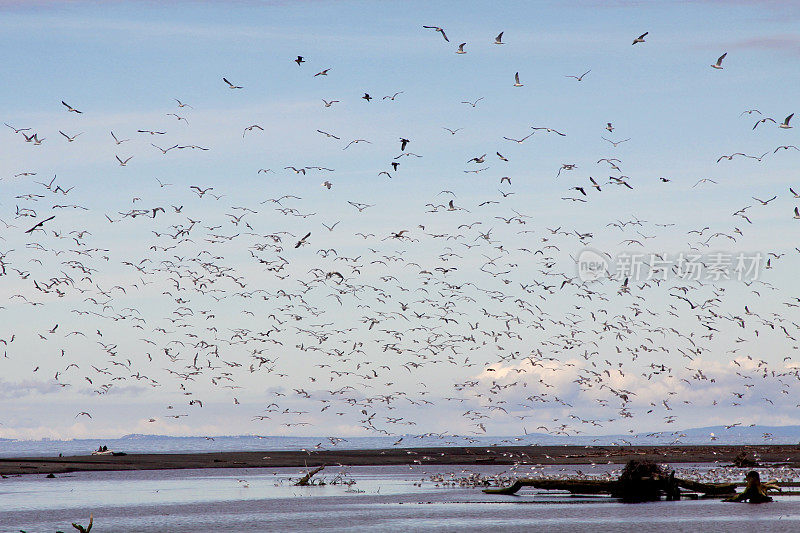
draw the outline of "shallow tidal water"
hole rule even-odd
[[[485,495],[479,488],[442,483],[435,474],[458,478],[477,472],[492,475],[504,471],[501,467],[392,466],[388,467],[328,467],[316,476],[328,482],[326,486],[296,487],[292,484],[304,471],[296,468],[183,470],[124,472],[85,472],[59,475],[53,480],[37,474],[0,480],[0,532],[72,532],[71,522],[87,525],[89,513],[95,514],[93,532],[194,532],[222,530],[235,532],[320,530],[325,531],[569,531],[664,532],[800,531],[800,497],[777,496],[773,503],[763,505],[731,504],[712,499],[638,504],[624,504],[607,497],[574,497],[564,493],[525,489],[515,496]],[[617,464],[573,467],[548,467],[536,469],[540,475],[575,475],[578,470],[595,477],[619,468]],[[338,477],[352,484],[331,484]],[[696,470],[711,469],[711,465],[691,467]]]

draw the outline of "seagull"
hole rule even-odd
[[[775,149],[773,153],[777,153],[777,151],[782,149],[787,150],[790,148],[792,148],[796,150],[800,150],[797,146],[793,145],[782,145],[784,146],[779,146]]]
[[[302,62],[303,64],[305,61],[303,57],[303,56],[298,55],[296,59],[294,60],[298,65],[299,66],[300,66]]]
[[[360,98],[364,99],[369,102],[372,98],[368,93],[364,93],[364,94],[365,95]]]
[[[82,416],[82,415],[86,416],[90,418],[92,418],[91,414],[90,414],[87,412],[81,412],[77,414],[75,418],[79,417],[77,416]]]
[[[446,35],[443,29],[439,27],[435,26],[427,26],[423,25],[423,28],[429,29],[433,29],[441,34],[445,41],[449,42],[449,40]]]
[[[443,127],[443,128],[453,135],[454,135],[463,128],[458,128],[454,130],[446,127]]]
[[[332,183],[331,182],[326,180],[321,185],[329,190],[331,189],[332,185]]]
[[[66,138],[68,142],[72,142],[75,141],[76,137],[82,134],[83,132],[78,133],[72,136],[71,137],[63,132],[64,131],[59,130],[59,133]]]
[[[566,136],[566,134],[560,132],[554,129],[545,127],[531,127],[531,129],[536,130],[544,130],[548,133],[555,133],[561,136]]]
[[[754,127],[753,125],[753,130],[755,130],[759,124],[765,123],[766,121],[770,121],[774,123],[776,123],[776,122],[773,118],[769,117],[768,117],[761,119],[755,123]]]
[[[257,129],[263,131],[264,131],[262,127],[256,124],[253,124],[253,125],[246,127],[243,132],[243,137],[244,139],[245,135],[248,131],[254,131],[252,130]]]
[[[754,197],[751,197],[762,205],[766,206],[769,203],[777,198],[777,195],[774,196],[768,200],[762,200],[758,198]]]
[[[62,100],[61,103],[67,108],[68,112],[72,112],[80,114],[82,114],[82,112],[72,107],[68,104]]]
[[[183,103],[178,99],[174,99],[178,104],[179,108],[188,107],[191,109],[193,109],[193,107],[191,105]]]
[[[169,148],[165,149],[158,146],[152,143],[150,145],[160,150],[164,155],[168,152],[173,149],[178,148],[178,146],[177,144]]]
[[[337,140],[341,140],[339,139],[341,138],[334,135],[324,131],[317,129],[316,131],[326,136],[326,137],[333,138]]]
[[[240,89],[244,88],[242,86],[238,86],[233,84],[224,77],[221,79],[228,85],[230,89]]]
[[[111,131],[111,135],[117,145],[119,145],[130,140],[131,139],[125,139],[119,140],[115,135],[113,131]]]
[[[783,129],[791,129],[792,127],[793,126],[789,126],[789,123],[792,118],[794,114],[795,113],[793,113],[788,116],[787,116],[783,122],[784,123],[779,124],[779,127]]]
[[[635,39],[634,40],[632,44],[635,45],[635,44],[645,42],[645,36],[647,36],[649,32],[645,32]]]
[[[344,150],[348,149],[347,148],[353,144],[356,144],[361,142],[365,142],[369,144],[371,144],[371,142],[367,140],[363,139],[357,139],[348,143],[343,149]]]
[[[319,76],[327,76],[330,69],[331,68],[327,68],[315,74],[314,77]]]
[[[516,139],[503,136],[503,139],[515,142],[519,144],[520,144],[529,138],[534,135],[535,132],[532,132],[532,133],[526,136],[521,139]]]
[[[394,101],[396,97],[400,94],[404,93],[404,91],[399,91],[390,96],[387,95],[382,98],[383,100],[388,99]]]
[[[468,104],[475,108],[478,102],[484,99],[484,97],[480,97],[473,102],[466,101],[462,101],[461,103]]]
[[[715,181],[715,180],[707,178],[702,178],[704,179],[700,179],[692,188],[694,188],[703,183],[709,182],[710,183],[716,184],[719,183]]]
[[[338,103],[341,101],[335,100],[327,101],[324,99],[322,99],[323,102],[325,107],[332,107],[330,106],[334,103]]]
[[[711,65],[712,68],[719,69],[723,69],[722,64],[723,59],[726,57],[727,53],[728,52],[724,52],[718,59],[716,63],[716,64]]]
[[[499,45],[506,44],[502,42],[503,33],[505,32],[500,32],[495,39],[495,41],[493,44]]]
[[[116,156],[115,156],[121,166],[126,166],[127,163],[131,160],[133,156],[128,157],[128,158],[123,161],[117,154]]]
[[[519,73],[517,71],[515,74],[515,80],[514,87],[521,87],[524,85],[520,83],[519,77]]]
[[[798,207],[796,206],[794,209],[794,219],[800,219],[800,211],[798,211]]]
[[[17,134],[23,131],[28,131],[32,128],[19,128],[19,129],[6,123],[3,124],[5,125],[15,131],[13,132],[16,134]]]
[[[464,47],[466,44],[466,42],[459,44],[457,51],[455,52],[458,54],[466,54],[466,50],[465,52]]]
[[[630,138],[629,138],[619,141],[616,142],[608,139],[604,137],[601,137],[602,139],[607,141],[611,143],[615,148],[620,144],[622,143],[630,140]]]
[[[612,125],[612,123],[608,122],[605,128],[607,131],[612,132],[613,132],[614,128]]]
[[[564,76],[566,77],[575,78],[578,82],[582,81],[583,77],[586,75],[590,72],[591,72],[591,69],[579,76],[570,75]]]

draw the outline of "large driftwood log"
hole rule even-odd
[[[712,483],[703,483],[695,481],[682,479],[676,479],[679,486],[688,490],[710,496],[715,495],[724,495],[733,494],[737,485],[736,483],[722,483],[718,484]]]
[[[618,481],[564,479],[566,480],[520,478],[507,487],[483,489],[483,492],[489,494],[498,494],[513,495],[526,486],[547,490],[561,490],[568,491],[574,494],[613,494],[617,492],[618,486]],[[727,495],[735,492],[736,483],[717,484],[700,482],[677,478],[673,478],[678,487],[711,496]],[[664,480],[665,489],[669,488],[669,480]]]
[[[516,480],[513,484],[507,487],[492,489],[484,489],[483,492],[489,494],[514,494],[519,491],[522,487],[527,486],[547,490],[565,490],[573,493],[586,494],[600,494],[612,492],[616,483],[615,481],[594,480],[567,480],[537,479],[521,478]]]
[[[310,481],[311,477],[318,473],[320,471],[324,469],[324,464],[314,470],[309,472],[304,476],[297,482],[296,481],[295,486],[308,486]]]

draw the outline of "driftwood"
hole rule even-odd
[[[523,486],[529,486],[540,489],[549,490],[562,490],[580,494],[596,494],[611,493],[616,485],[616,481],[591,480],[573,480],[535,479],[522,478],[516,480],[512,485],[505,487],[484,489],[483,492],[489,494],[501,494],[512,495],[519,491]]]
[[[90,517],[89,522],[87,527],[85,527],[76,523],[72,523],[72,527],[79,531],[81,533],[88,533],[91,531],[93,523],[93,514],[90,514]]]
[[[767,503],[772,501],[771,497],[767,495],[767,489],[776,489],[780,491],[780,487],[772,483],[761,483],[759,474],[755,471],[749,471],[746,476],[746,485],[743,492],[724,500],[724,501],[731,502]]]
[[[483,489],[483,493],[513,495],[524,487],[528,486],[539,489],[568,491],[574,494],[617,494],[618,481],[592,480],[566,479],[557,480],[553,479],[538,479],[520,478],[507,487]],[[733,494],[737,483],[706,483],[678,478],[673,478],[678,487],[709,496],[717,496]]]
[[[309,472],[304,476],[297,482],[296,481],[295,486],[306,486],[310,485],[310,480],[313,476],[325,468],[323,464],[314,470]]]

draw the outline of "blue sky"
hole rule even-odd
[[[789,2],[532,2],[451,4],[368,2],[1,2],[2,63],[9,82],[0,88],[3,121],[46,139],[37,147],[6,127],[0,147],[0,238],[10,272],[0,279],[4,299],[0,375],[6,390],[0,437],[116,435],[135,432],[178,434],[370,434],[369,412],[382,431],[519,434],[538,425],[561,431],[606,432],[739,422],[798,423],[794,413],[796,310],[797,221],[793,216],[798,150],[773,150],[798,143],[796,131],[754,121],[769,116],[780,122],[795,110],[800,42],[796,27],[800,10]],[[620,280],[603,280],[593,301],[578,280],[559,290],[562,280],[575,278],[574,257],[586,247],[614,254],[627,250],[674,254],[691,250],[776,254],[758,286],[731,282],[690,286],[677,281],[619,293]],[[221,267],[270,299],[243,297],[232,278],[220,278],[221,301],[197,291],[197,271]],[[271,363],[248,372],[262,341],[253,336],[272,327],[281,345],[266,345]],[[33,286],[67,273],[77,282],[60,298]],[[350,295],[315,275],[361,265],[346,274]],[[198,350],[206,369],[192,380],[177,378]],[[515,327],[499,317],[522,306],[538,309]],[[224,345],[222,363],[207,351],[187,348],[199,339]],[[174,243],[166,236],[194,221],[192,242]],[[120,218],[130,209],[165,208],[157,217]],[[567,136],[539,131],[521,145],[502,138],[523,138],[534,127],[554,128]],[[269,413],[269,421],[252,421],[275,399],[285,413]],[[254,257],[288,264],[278,278]],[[23,232],[52,213],[58,217],[42,232]],[[581,379],[606,370],[606,377],[582,391]],[[647,377],[649,364],[668,365],[672,373]],[[283,200],[287,215],[266,200],[288,194],[302,198]],[[212,187],[219,200],[193,193],[191,186]],[[239,326],[251,331],[245,344],[230,335]],[[54,175],[68,196],[44,188]],[[693,310],[674,294],[708,302]],[[636,391],[636,399],[620,404],[619,389]],[[624,177],[634,189],[609,184],[609,176]],[[400,137],[418,157],[400,157]],[[479,321],[484,338],[464,342]],[[327,388],[351,387],[351,402]],[[532,391],[546,394],[535,406],[524,400]],[[288,166],[333,168],[296,174]],[[160,151],[150,145],[209,147]],[[422,25],[443,26],[449,42]],[[279,251],[268,235],[285,230]],[[310,245],[293,248],[296,241],[310,231]],[[327,249],[358,260],[336,262]],[[374,205],[360,214],[348,201]],[[726,51],[723,71],[709,68]],[[533,281],[557,288],[526,291]],[[73,258],[92,270],[80,277]],[[364,343],[348,357],[337,350]],[[607,226],[640,218],[644,225]],[[695,362],[681,355],[700,346]],[[751,224],[733,213],[745,206]],[[404,229],[409,239],[384,239]],[[618,172],[600,158],[617,158]],[[221,77],[245,88],[231,91]],[[647,30],[646,43],[630,44]],[[486,153],[483,165],[467,161]],[[61,100],[83,112],[70,114]],[[541,363],[525,367],[525,355]],[[492,44],[502,30],[504,45]],[[491,228],[492,242],[479,237]]]

